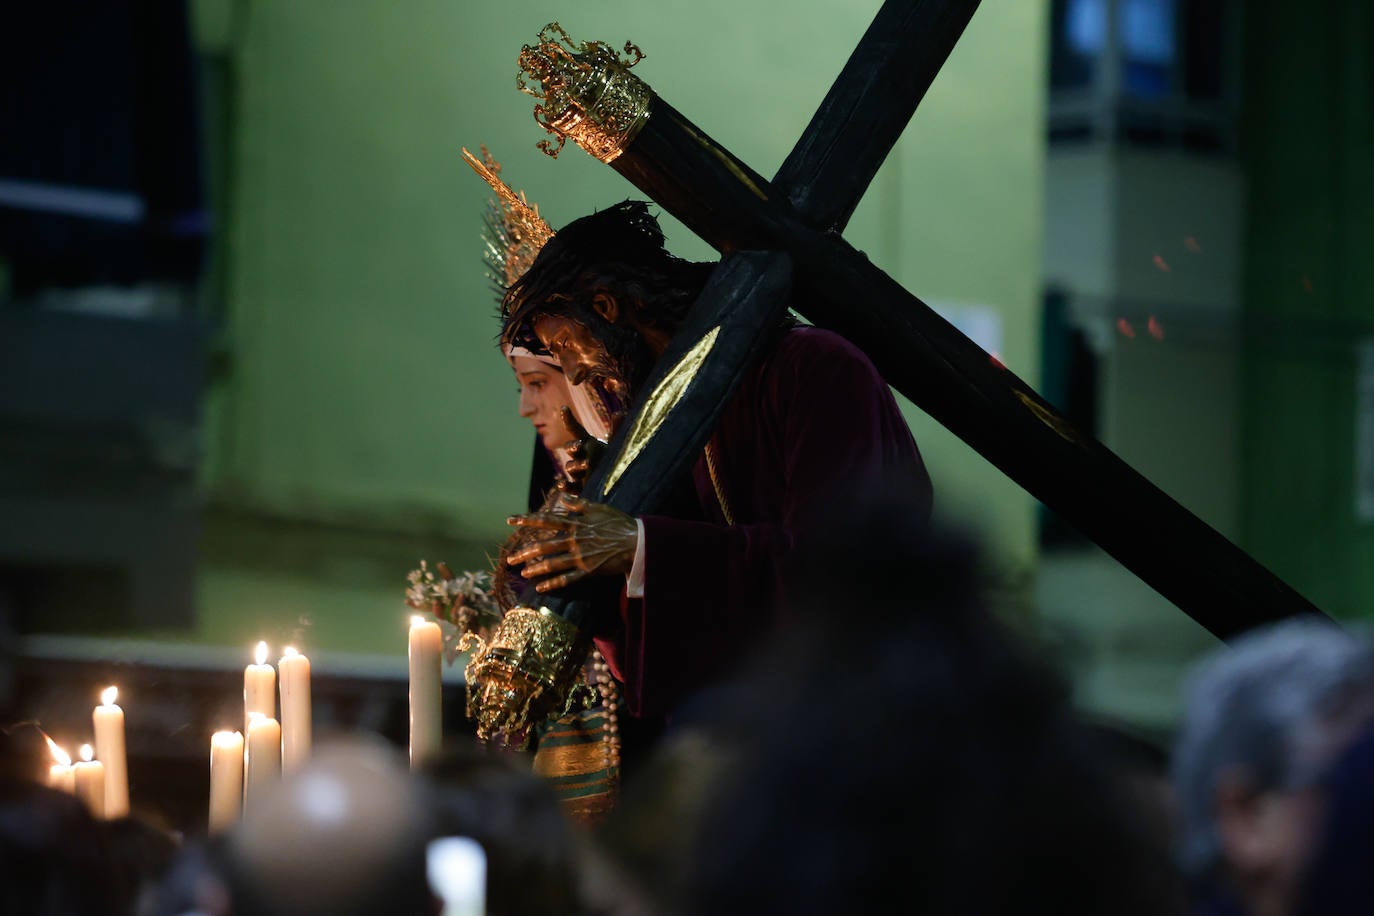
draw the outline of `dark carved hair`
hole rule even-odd
[[[530,269],[506,291],[502,304],[502,344],[523,346],[536,353],[544,348],[531,329],[534,318],[544,315],[565,316],[592,329],[615,351],[614,331],[590,306],[595,295],[608,293],[634,323],[674,333],[699,294],[714,264],[681,259],[666,251],[662,229],[644,201],[628,200],[578,219],[562,228],[545,244]]]

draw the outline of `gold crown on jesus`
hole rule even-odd
[[[467,148],[462,148],[463,158],[495,192],[495,197],[489,200],[483,227],[483,260],[488,276],[499,299],[530,267],[544,245],[556,233],[539,213],[537,205],[529,204],[523,191],[515,192],[500,177],[501,166],[491,155],[486,146],[481,145],[482,159],[478,159]]]

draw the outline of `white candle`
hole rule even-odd
[[[93,760],[94,750],[90,744],[83,744],[80,749],[81,760],[73,766],[76,797],[82,800],[93,817],[103,820],[106,816],[105,805],[105,766],[99,761]]]
[[[129,795],[124,715],[123,711],[115,702],[118,692],[116,687],[111,686],[102,693],[101,704],[94,709],[93,716],[96,758],[103,764],[105,773],[105,810],[107,818],[114,819],[126,816],[129,812]]]
[[[244,792],[244,737],[240,731],[220,731],[212,734],[210,750],[210,789],[208,827],[210,833],[231,827],[240,817]]]
[[[289,773],[300,767],[309,758],[312,739],[312,729],[310,663],[307,657],[299,653],[292,647],[287,647],[278,663],[281,701],[282,755],[283,771]]]
[[[255,712],[251,714],[247,733],[244,787],[244,807],[255,804],[269,787],[281,778],[281,729],[277,720]]]
[[[269,718],[276,718],[276,672],[266,661],[268,654],[268,648],[266,642],[258,642],[255,653],[256,663],[246,666],[244,674],[244,696],[245,730],[247,730],[251,715],[257,713]]]
[[[51,787],[64,791],[70,794],[75,794],[74,772],[70,756],[49,737],[45,733],[44,737],[55,762],[50,766],[47,784]]]
[[[441,674],[442,634],[438,624],[417,615],[412,618],[409,634],[408,656],[409,661],[410,757],[411,767],[416,767],[439,750],[442,740],[442,691]]]

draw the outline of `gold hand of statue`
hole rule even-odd
[[[637,544],[638,527],[635,519],[605,504],[591,502],[576,496],[560,494],[552,510],[507,518],[509,525],[543,536],[505,557],[508,565],[522,567],[519,575],[542,593],[562,588],[589,575],[624,575],[631,571]]]

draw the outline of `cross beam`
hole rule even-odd
[[[1225,640],[1256,625],[1300,613],[1321,613],[1296,591],[1129,466],[1101,443],[1084,434],[1019,378],[896,282],[837,234],[903,128],[977,6],[976,0],[887,0],[773,184],[764,179],[631,74],[605,45],[588,43],[563,58],[576,66],[561,73],[531,65],[530,47],[521,52],[521,64],[544,85],[545,99],[535,116],[559,135],[572,137],[724,254],[750,248],[786,252],[794,265],[795,309],[813,323],[839,332],[864,349],[890,384],[1212,633]],[[889,81],[906,68],[910,77],[889,89]]]
[[[796,145],[773,178],[773,186],[785,193],[797,218],[816,229],[842,231],[867,188],[957,42],[981,0],[942,2],[887,2],[880,9]],[[854,124],[867,125],[862,131],[849,129]]]

